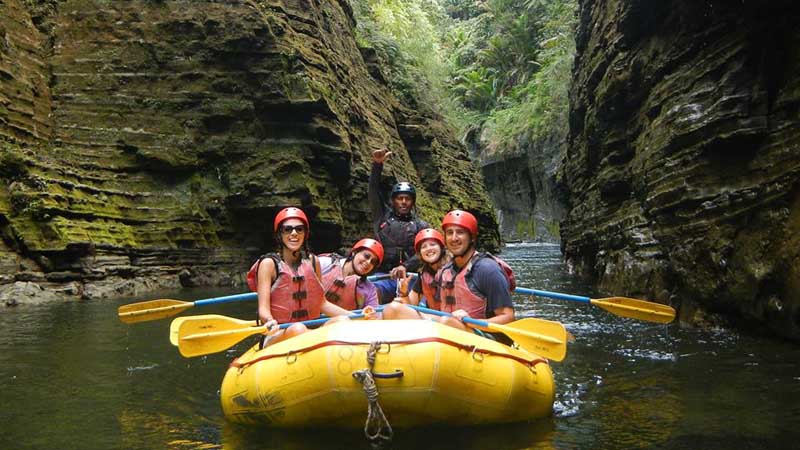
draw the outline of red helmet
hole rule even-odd
[[[382,263],[384,255],[384,249],[381,243],[376,240],[369,238],[363,238],[354,244],[351,250],[351,254],[355,254],[356,251],[363,248],[368,250],[375,254],[378,260],[378,266]]]
[[[420,248],[424,240],[432,239],[438,242],[441,247],[445,248],[445,243],[444,239],[442,235],[438,230],[431,228],[425,228],[417,233],[415,237],[414,244],[415,251],[418,253],[420,252]]]
[[[478,235],[478,225],[477,220],[474,215],[466,211],[460,210],[454,210],[447,213],[442,220],[442,229],[445,230],[448,226],[455,225],[461,226],[469,231],[473,237]]]
[[[301,209],[294,207],[286,207],[279,212],[276,216],[274,220],[274,232],[277,233],[280,225],[283,221],[294,218],[302,221],[308,230],[310,229],[309,222],[305,214]]]

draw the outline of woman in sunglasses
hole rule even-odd
[[[336,254],[320,255],[323,286],[325,290],[325,297],[328,301],[348,310],[359,309],[369,305],[375,309],[378,305],[378,295],[376,286],[366,278],[370,274],[379,267],[383,259],[384,251],[382,244],[374,239],[366,238],[360,240],[351,248],[350,255],[346,258]]]
[[[304,324],[296,323],[282,331],[272,331],[280,323],[298,322],[320,318],[321,312],[333,318],[327,324],[347,318],[349,311],[327,301],[324,297],[319,260],[308,250],[309,222],[303,211],[295,207],[287,207],[280,211],[274,221],[274,229],[278,250],[277,254],[264,255],[254,266],[248,275],[248,284],[252,281],[258,294],[258,319],[270,330],[262,345],[278,342],[308,331]],[[364,313],[372,314],[371,310]]]

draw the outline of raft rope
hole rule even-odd
[[[373,447],[378,446],[382,443],[391,441],[393,437],[393,430],[378,401],[378,390],[374,380],[372,371],[375,363],[376,355],[382,344],[381,342],[372,342],[366,354],[367,362],[370,367],[353,372],[352,376],[361,383],[368,401],[368,413],[364,429],[365,436]]]
[[[435,342],[458,348],[473,353],[479,353],[485,356],[492,356],[510,359],[514,360],[529,367],[533,367],[540,363],[547,364],[547,360],[543,358],[537,358],[529,359],[508,353],[495,351],[478,347],[474,345],[464,344],[438,337],[426,337],[424,338],[397,340],[383,343],[391,345],[409,345]],[[241,360],[237,357],[230,363],[230,367],[241,369],[258,362],[275,358],[280,358],[308,352],[329,346],[341,346],[368,345],[372,342],[360,341],[354,341],[332,340],[330,341],[324,341],[301,348],[279,353],[266,354],[249,360]]]

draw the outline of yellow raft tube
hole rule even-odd
[[[222,382],[221,401],[225,417],[235,422],[285,428],[316,426],[350,428],[363,428],[367,417],[368,402],[361,383],[354,378],[353,372],[369,368],[367,353],[372,343],[379,342],[372,371],[379,395],[378,402],[392,426],[405,427],[440,424],[465,425],[519,422],[551,415],[554,398],[553,376],[547,360],[529,352],[512,348],[488,339],[427,320],[340,321],[260,350],[255,346],[233,361]]]

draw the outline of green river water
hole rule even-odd
[[[694,330],[622,319],[597,308],[558,300],[517,297],[519,315],[530,315],[560,321],[576,336],[563,363],[553,363],[558,392],[552,417],[530,423],[491,427],[396,430],[394,441],[383,448],[522,449],[790,449],[800,441],[800,346],[728,330]],[[218,387],[228,363],[253,341],[249,340],[224,353],[184,360],[168,340],[169,319],[127,326],[117,320],[118,305],[156,298],[199,299],[233,293],[214,290],[151,293],[144,298],[122,298],[111,301],[78,302],[4,308],[0,314],[0,449],[370,449],[360,431],[309,430],[290,432],[244,427],[227,423],[220,412]],[[558,246],[519,244],[507,247],[502,256],[517,270],[518,286],[592,296],[588,288],[563,270]],[[246,319],[254,318],[253,302],[206,307],[185,313],[218,313]]]

